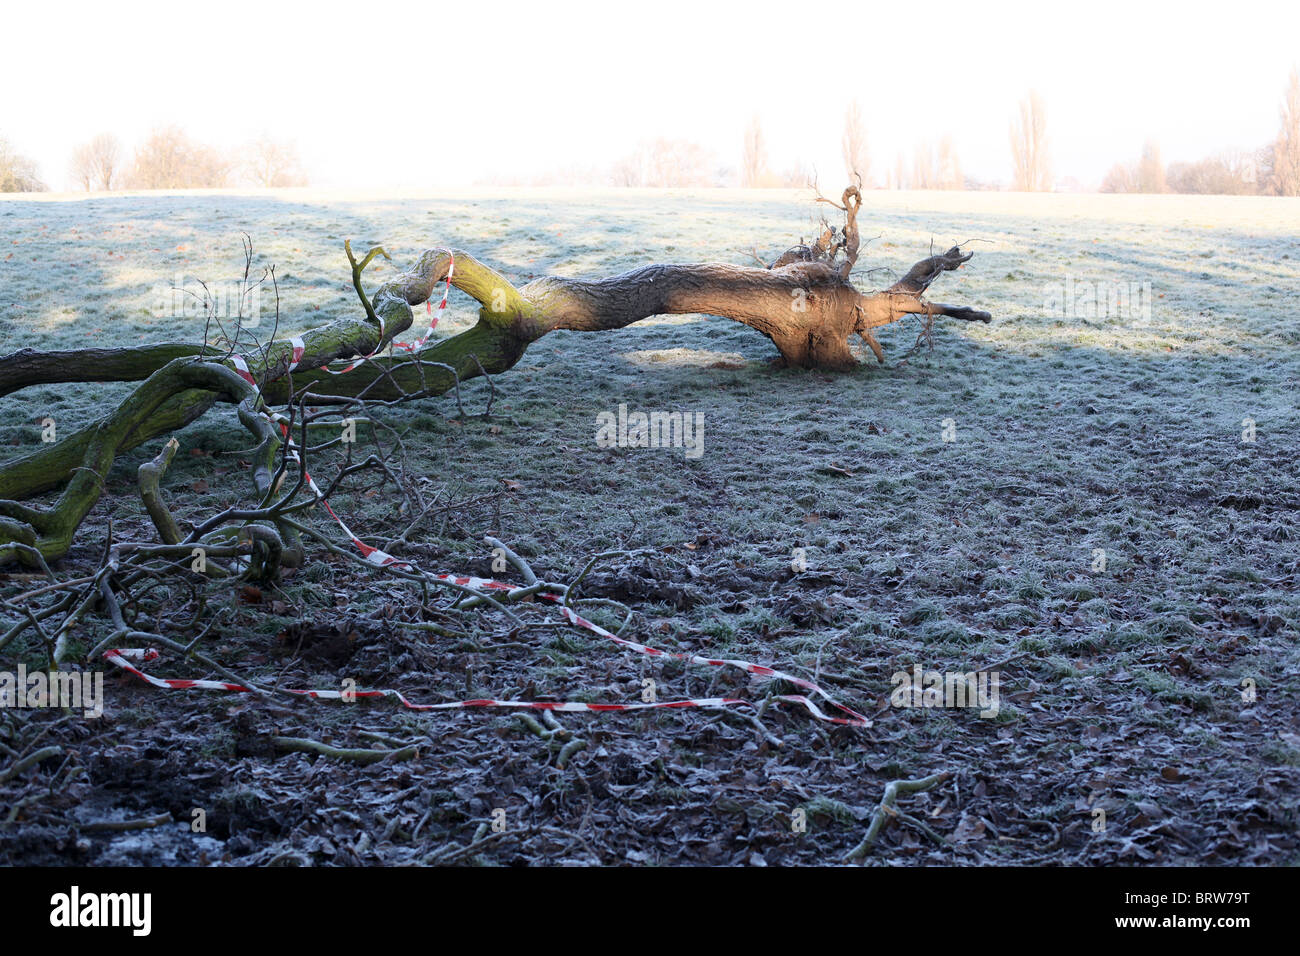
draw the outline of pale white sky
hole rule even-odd
[[[876,175],[919,142],[951,134],[967,174],[1009,181],[1008,123],[1020,98],[1034,86],[1046,99],[1054,171],[1095,183],[1115,160],[1135,159],[1148,135],[1161,144],[1165,160],[1194,159],[1227,147],[1256,147],[1274,138],[1286,74],[1300,59],[1300,4],[1295,1],[1007,3],[986,0],[871,3],[569,2],[352,2],[76,3],[39,0],[7,5],[0,28],[0,134],[38,162],[46,182],[64,189],[73,146],[106,129],[132,148],[155,124],[174,122],[213,145],[233,146],[265,130],[296,142],[316,185],[422,186],[464,184],[493,175],[520,177],[572,164],[603,166],[658,134],[702,142],[726,165],[738,166],[744,127],[755,112],[763,119],[774,168],[804,160],[831,189],[844,177],[839,145],[844,107],[856,95],[864,106]]]

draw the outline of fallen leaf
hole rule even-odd
[[[986,827],[982,820],[968,813],[963,814],[951,838],[954,843],[965,843],[978,841],[984,839]]]

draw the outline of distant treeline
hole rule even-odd
[[[274,187],[306,185],[307,181],[295,145],[265,135],[230,152],[196,141],[175,125],[155,128],[130,155],[112,133],[101,133],[74,149],[67,172],[75,186],[86,190],[218,188],[235,185]],[[6,140],[0,137],[0,192],[43,191],[49,187],[38,177],[35,163],[17,153]]]
[[[75,150],[68,170],[73,181],[85,190],[210,188],[242,184],[267,187],[305,185],[307,181],[294,145],[265,136],[229,154],[195,141],[175,126],[156,128],[128,159],[116,137],[102,133]],[[1292,69],[1283,99],[1280,129],[1274,141],[1257,149],[1228,151],[1195,161],[1164,164],[1158,144],[1149,140],[1137,161],[1116,163],[1100,182],[1100,192],[1124,193],[1252,194],[1300,196],[1300,70]],[[609,167],[577,166],[523,178],[491,179],[486,182],[501,185],[621,186],[636,187],[805,187],[815,179],[808,165],[798,160],[777,171],[771,164],[761,119],[755,115],[744,132],[739,167],[727,166],[700,143],[663,137],[645,141]],[[875,169],[861,103],[854,100],[845,111],[841,140],[845,174],[864,188],[909,189],[1002,189],[1003,183],[977,180],[964,174],[951,136],[915,146],[908,159],[900,150],[892,166]],[[1033,91],[1020,104],[1010,126],[1011,189],[1023,191],[1088,191],[1078,180],[1053,178],[1045,104]],[[19,154],[0,137],[0,192],[46,190],[33,162]]]
[[[918,144],[908,155],[899,150],[892,165],[877,166],[873,161],[861,104],[854,100],[845,111],[841,141],[844,169],[849,179],[867,188],[968,190],[1009,189],[1021,191],[1091,191],[1075,179],[1053,177],[1045,103],[1032,91],[1020,104],[1010,126],[1011,181],[984,181],[964,174],[952,137],[944,135],[932,142]],[[489,179],[485,182],[498,185],[571,186],[609,185],[643,187],[802,187],[810,184],[814,176],[805,163],[797,161],[779,170],[772,167],[761,118],[754,116],[745,128],[739,167],[724,165],[702,145],[684,140],[662,138],[645,141],[611,167],[575,166],[525,177]],[[1293,69],[1283,101],[1280,130],[1274,142],[1252,151],[1227,151],[1198,161],[1163,164],[1157,144],[1148,142],[1138,162],[1116,164],[1094,188],[1104,192],[1300,195],[1300,75]]]

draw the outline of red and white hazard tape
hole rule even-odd
[[[782,680],[809,691],[846,716],[834,716],[826,713],[809,696],[794,694],[776,695],[773,700],[802,706],[817,719],[825,722],[858,727],[871,727],[870,719],[835,700],[814,682],[762,665],[736,659],[716,659],[688,653],[666,651],[625,639],[580,616],[569,607],[561,604],[559,611],[568,623],[601,636],[628,650],[648,656],[714,667],[735,667],[757,677]],[[319,699],[340,699],[394,697],[411,710],[431,710],[476,708],[504,708],[546,710],[565,712],[612,712],[654,709],[716,708],[736,706],[754,707],[750,701],[740,698],[692,698],[660,702],[590,704],[579,702],[525,701],[478,699],[431,704],[413,704],[397,690],[381,689],[368,691],[292,690],[288,693]],[[154,660],[160,655],[154,649],[109,650],[105,655],[106,659],[156,687],[170,689],[196,689],[250,692],[246,686],[222,681],[156,678],[144,673],[128,662]],[[435,574],[430,577],[483,593],[515,590],[516,585],[497,580],[447,574]],[[363,544],[353,537],[354,544],[367,551],[366,558],[379,566],[400,566],[415,571],[414,566]],[[560,604],[562,599],[556,594],[542,593],[537,597]],[[375,556],[383,556],[378,562],[371,559]]]
[[[797,694],[776,695],[772,700],[801,705],[819,721],[857,727],[870,727],[872,720],[836,701],[814,682],[762,665],[735,659],[715,659],[687,653],[665,651],[622,638],[577,614],[556,594],[542,592],[537,597],[560,605],[559,610],[567,623],[599,635],[628,650],[643,655],[713,667],[733,667],[757,677],[782,680],[808,691],[846,716],[833,716],[824,712],[809,696]],[[325,700],[394,697],[411,710],[433,710],[479,708],[505,708],[568,712],[614,712],[659,709],[753,707],[753,703],[741,698],[692,698],[669,701],[592,704],[568,701],[523,701],[479,699],[427,704],[413,703],[393,688],[361,691],[313,690],[286,690],[292,694]],[[378,567],[397,567],[482,593],[514,590],[517,586],[498,580],[450,574],[427,574],[410,563],[364,543],[334,511],[310,475],[304,472],[305,483],[367,562]],[[146,663],[160,657],[155,649],[113,649],[105,653],[105,659],[150,684],[161,689],[212,690],[246,693],[252,689],[239,684],[223,681],[157,678],[145,673],[130,662]],[[414,344],[397,346],[410,351],[419,348],[429,337],[446,308],[454,261],[449,259],[447,279],[442,300],[426,334]],[[301,462],[289,432],[288,420],[282,415],[261,410],[263,415],[280,427],[290,461]],[[235,355],[231,359],[237,373],[255,388],[259,388],[243,356]],[[291,338],[292,358],[289,371],[296,369],[305,351],[301,337]],[[372,356],[368,356],[334,375],[353,369]]]
[[[454,272],[454,256],[450,249],[444,250],[448,256],[448,270],[445,279],[444,291],[436,314],[433,314],[431,297],[426,302],[427,312],[432,315],[427,329],[422,337],[411,343],[390,342],[391,348],[408,352],[413,352],[423,347],[436,328],[447,307],[450,289]],[[377,352],[360,358],[345,368],[336,370],[326,365],[319,369],[333,375],[341,375],[356,369],[377,355]],[[295,364],[290,367],[291,372],[302,353],[295,353]]]
[[[393,347],[405,351],[414,351],[422,347],[435,330],[438,323],[447,308],[450,289],[454,272],[454,256],[450,250],[442,250],[447,252],[448,258],[448,269],[445,281],[444,292],[436,314],[433,314],[431,297],[426,302],[426,311],[432,315],[428,328],[423,336],[414,343],[393,343]]]
[[[324,700],[348,700],[383,697],[394,697],[411,710],[432,710],[486,708],[506,708],[544,710],[560,712],[602,712],[691,707],[723,707],[749,704],[745,700],[730,698],[713,698],[628,704],[588,704],[579,702],[511,701],[480,699],[438,703],[411,703],[401,692],[391,689],[346,691],[330,690],[290,690],[286,693]],[[153,686],[164,689],[213,690],[251,693],[251,689],[239,684],[223,681],[156,678],[139,670],[130,661],[151,661],[159,656],[157,650],[123,649],[106,652],[106,659]]]

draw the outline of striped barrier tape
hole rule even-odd
[[[671,701],[630,704],[588,704],[579,702],[511,701],[484,699],[434,703],[412,703],[400,691],[389,689],[344,691],[311,689],[307,690],[287,689],[286,693],[322,700],[349,700],[384,697],[393,697],[410,710],[427,710],[489,708],[505,708],[546,710],[560,712],[600,712],[689,707],[722,707],[748,704],[744,700],[732,698],[702,698],[683,701]],[[153,649],[116,649],[105,653],[105,658],[127,672],[159,689],[212,690],[245,693],[252,692],[251,688],[232,682],[205,680],[156,678],[140,670],[130,661],[149,662],[161,656]]]
[[[448,270],[445,279],[444,292],[436,313],[433,313],[431,298],[426,301],[427,312],[432,316],[427,329],[422,337],[411,343],[390,342],[390,348],[412,353],[423,347],[433,333],[446,310],[454,271],[454,256],[450,249],[445,249],[448,256]],[[378,352],[362,357],[345,368],[336,370],[322,365],[319,369],[333,375],[342,375],[359,367],[376,356]],[[296,365],[296,359],[300,357],[300,352],[295,358],[295,364],[290,367],[291,372]]]
[[[801,694],[775,695],[772,700],[801,706],[820,721],[848,726],[871,727],[872,720],[836,701],[815,682],[745,660],[710,658],[688,653],[666,651],[623,638],[577,614],[558,594],[543,592],[535,596],[559,605],[560,614],[568,624],[592,632],[627,650],[646,656],[705,666],[737,668],[753,676],[787,682],[812,694],[845,716],[833,716],[823,711],[811,697]],[[752,702],[739,698],[694,698],[657,702],[592,704],[570,701],[525,701],[482,699],[420,704],[412,703],[396,689],[346,691],[314,690],[286,690],[292,694],[323,700],[394,697],[410,710],[498,708],[601,713],[659,709],[753,707]],[[410,563],[363,542],[333,509],[309,473],[304,471],[305,483],[365,560],[378,568],[399,568],[485,594],[494,591],[513,591],[518,586],[498,580],[451,574],[428,574]],[[103,658],[148,683],[161,689],[210,690],[246,693],[252,688],[226,681],[156,678],[140,670],[130,662],[146,663],[160,657],[156,649],[115,649],[106,652]],[[262,410],[261,414],[278,426],[286,442],[286,454],[292,462],[302,463],[289,433],[288,418]],[[427,340],[447,306],[454,262],[450,262],[443,298],[425,336],[408,349],[418,348]],[[237,373],[255,388],[259,387],[243,355],[230,357]],[[297,367],[305,350],[301,337],[293,337],[290,373]],[[365,362],[364,358],[342,371],[347,371]]]
[[[422,337],[414,343],[394,343],[395,348],[405,351],[415,351],[422,347],[432,334],[447,309],[448,299],[454,272],[454,256],[451,250],[441,250],[447,252],[448,258],[448,271],[446,276],[443,295],[436,314],[433,314],[431,298],[426,301],[426,312],[432,315],[428,328]]]
[[[801,705],[818,720],[847,726],[871,727],[870,719],[835,700],[815,682],[768,667],[737,659],[710,658],[689,653],[666,651],[623,638],[584,618],[563,603],[559,595],[543,592],[536,596],[560,605],[559,610],[567,623],[594,633],[630,651],[647,656],[713,667],[734,667],[754,676],[774,680],[782,680],[812,693],[846,716],[827,715],[809,696],[798,694],[775,695],[772,699],[780,702]],[[715,708],[738,706],[754,708],[753,702],[740,698],[694,698],[657,702],[592,704],[568,701],[525,701],[478,699],[430,704],[414,704],[398,691],[390,689],[360,691],[308,690],[286,690],[287,693],[325,700],[385,697],[395,697],[410,710],[431,710],[477,708],[502,708],[547,710],[563,712],[613,712],[655,709]],[[105,659],[156,687],[168,689],[193,689],[250,692],[246,686],[223,681],[155,678],[136,668],[129,661],[147,662],[158,658],[158,651],[138,649],[116,650],[106,652]],[[451,574],[435,574],[427,576],[482,593],[514,590],[517,586],[503,581]],[[378,566],[400,566],[420,573],[414,566],[363,544],[353,537],[353,543],[368,549],[367,560],[380,555],[380,561],[370,561]]]

